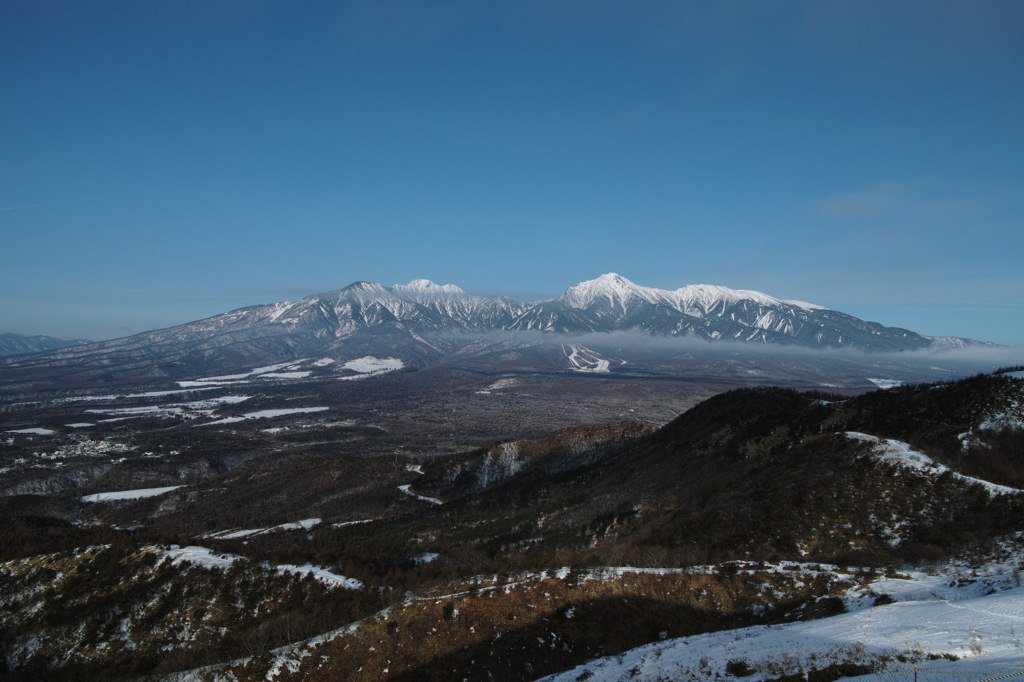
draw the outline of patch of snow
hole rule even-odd
[[[363,585],[360,580],[339,575],[321,567],[314,566],[308,563],[301,566],[286,564],[280,564],[275,567],[278,572],[283,573],[294,573],[302,575],[311,575],[316,579],[328,584],[354,590],[362,589]]]
[[[184,561],[209,568],[216,568],[225,569],[240,561],[249,561],[244,557],[236,555],[215,552],[210,549],[198,546],[188,546],[181,548],[173,544],[168,550],[160,550],[162,554],[170,559],[172,564],[176,565]]]
[[[443,502],[436,498],[420,495],[410,490],[411,484],[398,486],[399,490],[404,493],[420,500],[428,502],[432,504],[439,505],[443,504]]]
[[[82,503],[88,503],[140,499],[161,495],[185,486],[177,485],[173,486],[104,492],[86,495],[81,498]]]
[[[305,378],[311,375],[311,371],[293,371],[291,372],[269,372],[258,375],[258,378],[273,378],[292,379]]]
[[[902,386],[906,383],[899,380],[875,378],[867,378],[867,380],[874,384],[880,389],[887,389]]]
[[[83,428],[95,426],[95,423],[77,422],[73,423],[65,424],[66,427],[73,428]]]
[[[1009,560],[979,568],[953,563],[929,572],[908,572],[905,579],[880,577],[865,587],[854,587],[847,602],[851,612],[821,619],[720,631],[649,644],[614,656],[593,660],[570,670],[542,678],[546,682],[565,682],[582,679],[598,682],[627,679],[685,679],[700,682],[731,678],[725,667],[731,661],[742,661],[754,672],[753,681],[816,670],[837,663],[873,664],[883,657],[890,657],[872,676],[905,674],[911,680],[915,661],[927,678],[929,673],[976,673],[976,678],[1000,674],[1020,675],[1021,640],[1016,632],[1024,620],[1024,590],[1013,576],[1021,557],[1017,554]],[[895,603],[873,607],[877,594],[890,595]],[[960,657],[960,661],[926,660],[925,655],[940,656],[944,654]],[[905,656],[904,663],[894,660],[897,655]]]
[[[318,360],[317,360],[312,363],[314,366],[321,367],[327,366],[335,363],[337,361],[332,358],[323,358]]]
[[[378,519],[365,519],[361,520],[357,520],[353,521],[341,522],[331,524],[331,528],[339,528],[354,525],[369,523]]]
[[[413,560],[414,564],[418,566],[424,565],[431,562],[441,556],[437,553],[425,552],[416,557]]]
[[[389,358],[383,359],[370,356],[364,356],[364,357],[349,361],[343,364],[341,369],[356,372],[357,376],[352,376],[340,377],[344,380],[353,380],[379,374],[398,370],[404,368],[404,362],[396,358]]]
[[[6,432],[11,433],[30,435],[53,435],[56,433],[54,430],[37,427],[32,428],[9,430]]]
[[[234,423],[250,419],[272,418],[286,415],[312,413],[321,412],[330,409],[329,407],[307,407],[305,408],[294,408],[272,409],[263,410],[244,414],[240,416],[227,417],[214,421],[196,426],[204,426]]]
[[[198,536],[201,539],[231,540],[257,536],[272,533],[295,530],[308,530],[322,522],[320,518],[311,518],[296,522],[292,522],[281,524],[271,527],[222,531],[208,533]]]
[[[189,546],[181,548],[173,544],[169,549],[161,550],[162,555],[168,557],[174,565],[186,561],[206,567],[225,569],[237,562],[249,560],[242,556],[218,552],[199,546]],[[302,575],[310,574],[316,579],[333,586],[343,587],[347,589],[360,589],[364,586],[360,581],[334,573],[324,568],[307,564],[300,566],[285,564],[281,564],[273,567],[278,573],[294,573]]]
[[[937,476],[950,471],[953,476],[968,483],[983,485],[992,495],[1013,494],[1021,492],[1017,489],[992,483],[955,472],[944,465],[936,462],[924,453],[916,450],[909,444],[892,439],[881,439],[877,437],[857,432],[846,432],[848,437],[857,440],[868,442],[873,444],[875,452],[884,460],[894,461],[904,466]]]

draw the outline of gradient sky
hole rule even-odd
[[[1024,344],[1024,1],[608,2],[593,0],[288,2],[263,0],[37,1],[0,3],[0,332],[107,338],[190,321],[246,305],[293,299],[365,279],[388,285],[423,277],[478,293],[507,293],[523,300],[556,295],[572,284],[613,270],[643,285],[668,288],[703,282],[810,301],[882,323],[934,335],[959,335],[1010,344]]]

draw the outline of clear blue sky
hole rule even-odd
[[[176,324],[251,304],[293,299],[367,279],[388,285],[422,277],[481,293],[507,293],[524,299],[557,294],[569,285],[614,270],[640,284],[666,288],[706,282],[809,301],[924,333],[1024,344],[1024,2],[1006,1],[608,2],[592,0],[290,2],[261,0],[46,1],[0,3],[0,331],[105,338]]]

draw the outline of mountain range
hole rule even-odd
[[[671,291],[641,286],[611,272],[572,286],[554,299],[524,303],[508,297],[473,295],[453,285],[439,285],[423,278],[389,287],[360,281],[339,290],[313,295],[297,301],[251,306],[187,324],[128,337],[0,360],[0,369],[17,373],[42,368],[73,368],[91,373],[91,377],[178,378],[197,371],[234,369],[262,362],[278,362],[332,353],[388,355],[402,358],[410,367],[435,361],[487,338],[516,339],[519,344],[546,343],[565,337],[626,332],[647,338],[681,338],[809,348],[852,348],[872,353],[960,347],[979,343],[955,337],[929,337],[904,329],[885,326],[810,303],[778,299],[759,292],[696,284]]]
[[[91,342],[84,339],[63,339],[42,335],[35,335],[29,336],[3,332],[0,336],[0,356],[31,353],[35,353],[43,351],[71,346],[87,344]]]

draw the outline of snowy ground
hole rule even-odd
[[[902,386],[906,383],[899,380],[876,378],[867,378],[867,381],[871,382],[880,389],[887,389]]]
[[[139,489],[104,492],[86,495],[81,498],[82,503],[128,500],[139,499],[161,495],[179,488],[184,487],[179,485],[173,486]]]
[[[707,680],[734,677],[726,672],[727,665],[742,661],[753,674],[748,679],[753,682],[845,663],[876,666],[874,672],[857,679],[904,672],[911,678],[915,662],[924,674],[977,673],[973,680],[997,676],[1002,670],[1023,676],[1024,588],[1020,586],[1021,553],[1013,552],[1006,558],[973,569],[967,563],[953,563],[928,572],[914,571],[895,577],[881,577],[866,588],[856,588],[845,598],[849,612],[825,619],[717,632],[650,644],[619,655],[596,660],[565,672],[542,679],[549,682],[676,679]],[[880,594],[894,603],[873,606]],[[960,660],[946,660],[944,654]]]
[[[915,449],[907,443],[891,439],[883,439],[870,435],[857,432],[847,432],[847,436],[854,439],[872,443],[876,453],[881,459],[895,461],[903,466],[925,472],[937,476],[951,470],[946,466],[934,461],[927,455]],[[994,495],[1020,493],[1018,489],[991,483],[980,479],[953,472],[953,476],[966,482],[981,485]]]
[[[439,499],[418,494],[410,490],[411,484],[397,486],[400,491],[417,499],[428,502],[432,504],[439,505],[444,503]]]
[[[344,380],[360,379],[401,369],[405,366],[402,360],[395,358],[377,358],[370,355],[345,362],[339,366],[334,358],[304,359],[261,367],[237,374],[212,376],[177,382],[182,389],[202,389],[213,387],[241,384],[257,384],[265,380],[289,380],[306,379],[316,371],[320,377],[325,369],[337,364],[333,373],[345,375],[337,377]]]
[[[232,554],[217,552],[207,548],[196,546],[179,547],[173,544],[168,550],[158,550],[175,564],[187,561],[196,565],[212,568],[226,569],[237,562],[248,560],[244,557]],[[308,574],[326,584],[333,586],[356,590],[361,589],[363,585],[361,581],[334,573],[324,568],[307,564],[300,566],[283,563],[272,568],[280,573],[292,573],[302,575]]]
[[[196,425],[199,426],[205,426],[235,423],[251,419],[255,419],[270,418],[295,414],[300,414],[322,412],[331,408],[324,406],[322,407],[290,408],[284,409],[270,409],[247,413],[240,416],[227,417],[207,423]]]
[[[851,679],[867,682],[882,677],[913,681],[915,663],[919,668],[919,682],[947,682],[949,674],[968,675],[970,682],[1024,676],[1024,593],[1019,574],[1024,565],[1024,532],[1003,544],[996,557],[951,562],[923,571],[914,570],[886,575],[850,589],[844,599],[848,612],[825,619],[736,629],[663,641],[586,663],[570,670],[543,678],[542,682],[617,682],[626,680],[716,682],[734,680],[737,663],[746,665],[746,681],[758,682],[820,670],[836,663],[872,666],[872,672]],[[274,650],[269,680],[285,669],[297,671],[299,660],[314,653],[316,645],[359,628],[355,624]],[[712,567],[648,569],[609,567],[585,572],[586,580],[609,580],[631,572],[670,573],[716,570]],[[553,578],[579,580],[580,574],[564,569],[519,575],[515,584]],[[206,669],[178,673],[173,680],[234,679]],[[787,563],[767,567],[782,571],[794,566],[810,571],[819,565]],[[408,598],[434,601],[467,593]],[[509,584],[497,584],[491,588],[474,588],[475,593],[493,589],[508,589]]]
[[[404,364],[402,360],[394,358],[381,359],[370,356],[366,356],[361,358],[347,362],[342,365],[341,369],[354,372],[357,374],[340,377],[344,380],[352,380],[361,379],[380,374],[398,370],[403,368]]]
[[[310,518],[294,522],[281,524],[276,526],[251,529],[235,529],[204,534],[199,536],[200,539],[216,539],[220,540],[239,539],[251,537],[278,532],[296,530],[308,530],[321,522],[321,518]]]

